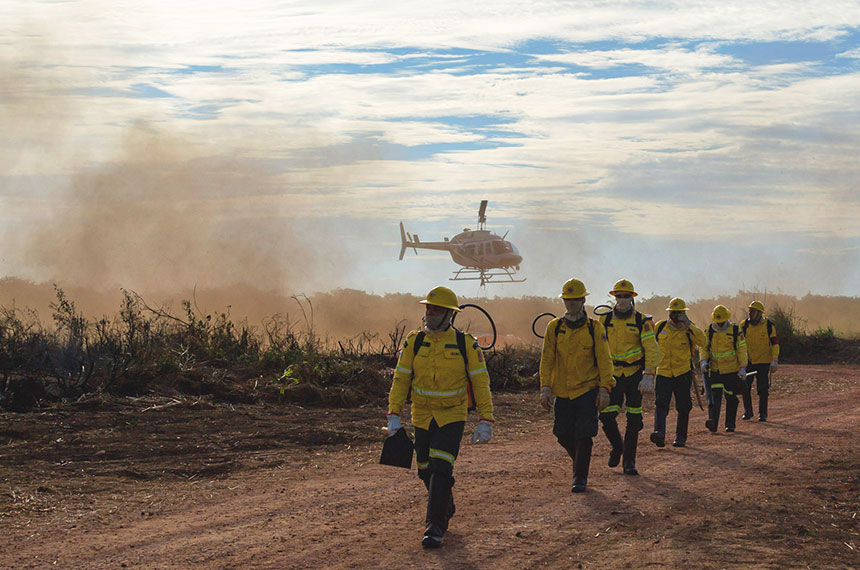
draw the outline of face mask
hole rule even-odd
[[[570,320],[574,320],[578,318],[582,312],[584,307],[584,300],[566,299],[564,301],[566,312],[565,316],[570,318]]]
[[[682,324],[687,322],[687,318],[685,313],[681,311],[670,312],[670,320],[675,323]]]
[[[433,316],[425,314],[424,320],[426,329],[429,331],[437,331],[444,330],[448,325],[452,311],[449,310],[442,314]]]
[[[750,316],[750,322],[754,324],[756,324],[760,322],[762,317],[762,313],[755,313],[754,317]]]
[[[721,332],[727,329],[728,327],[728,321],[721,323],[713,323],[713,325],[716,331]]]
[[[629,311],[633,308],[634,302],[633,298],[616,298],[616,310],[621,313],[625,313]]]

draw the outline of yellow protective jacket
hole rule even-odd
[[[578,328],[571,328],[565,318],[557,318],[548,323],[544,339],[540,365],[540,377],[541,387],[550,386],[555,396],[570,399],[575,398],[599,386],[605,387],[610,390],[614,387],[613,366],[605,329],[599,321],[592,319]]]
[[[634,310],[629,317],[620,318],[613,312],[603,315],[600,320],[606,329],[615,377],[631,376],[640,370],[647,374],[654,374],[660,359],[660,351],[655,336],[655,330],[651,317]]]
[[[705,333],[706,340],[705,346],[700,349],[701,359],[709,361],[711,372],[723,374],[736,372],[741,368],[747,366],[748,358],[743,332],[738,325],[730,322],[728,328],[721,332],[715,331],[712,324]]]
[[[404,404],[411,391],[413,426],[428,429],[433,418],[440,427],[452,422],[465,421],[467,417],[467,368],[480,419],[494,420],[489,376],[483,354],[474,337],[465,332],[466,348],[466,362],[458,348],[455,329],[451,327],[441,332],[427,332],[416,355],[413,346],[419,331],[411,331],[407,337],[399,356],[389,397],[389,413],[400,415]]]
[[[661,358],[657,370],[657,375],[670,378],[674,378],[683,375],[691,370],[691,359],[695,359],[697,354],[697,347],[703,347],[706,343],[704,333],[697,327],[692,322],[687,330],[675,330],[665,319],[656,324],[656,336],[660,351]]]
[[[749,360],[751,364],[769,364],[774,360],[778,358],[780,349],[773,322],[766,318],[762,318],[758,324],[751,324],[748,318],[742,326],[742,331],[744,332]]]

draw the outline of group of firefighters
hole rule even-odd
[[[560,296],[566,309],[564,315],[547,323],[540,364],[540,405],[546,410],[554,410],[553,434],[572,459],[574,494],[586,491],[593,441],[600,423],[611,446],[608,467],[622,466],[624,475],[638,475],[636,460],[639,433],[643,428],[642,395],[655,392],[654,428],[649,440],[659,447],[665,447],[667,414],[674,394],[677,417],[673,447],[685,447],[695,379],[700,369],[708,404],[707,429],[713,433],[718,429],[723,397],[726,401],[725,432],[735,432],[739,395],[743,396],[745,421],[753,417],[752,384],[756,383],[759,422],[767,421],[769,376],[778,366],[779,346],[774,326],[760,301],[752,301],[743,324],[730,322],[731,312],[723,305],[714,306],[706,333],[689,320],[685,300],[676,297],[669,302],[667,319],[656,322],[635,308],[636,292],[631,281],[620,279],[609,293],[616,299],[613,309],[594,320],[585,311],[586,285],[575,277],[564,283]],[[418,475],[429,492],[422,547],[438,549],[455,509],[452,491],[454,483],[453,472],[469,409],[476,408],[480,419],[470,441],[484,444],[493,437],[494,416],[489,376],[483,354],[475,338],[452,327],[453,315],[460,310],[455,293],[442,285],[431,290],[421,302],[425,305],[424,328],[408,334],[397,362],[389,397],[388,432],[391,437],[403,428],[400,417],[408,397],[413,401],[411,411]],[[616,418],[624,408],[627,418],[623,437]]]

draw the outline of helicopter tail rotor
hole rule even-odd
[[[402,245],[399,257],[399,260],[403,260],[404,255],[409,243],[407,240],[406,234],[403,223],[400,221],[400,229]]]

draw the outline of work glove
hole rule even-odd
[[[540,405],[547,411],[551,410],[553,402],[553,398],[552,388],[549,386],[542,386],[540,392]]]
[[[493,436],[493,423],[491,420],[481,419],[478,423],[476,428],[471,438],[471,443],[488,443]]]
[[[654,376],[650,374],[644,374],[638,385],[638,389],[641,394],[650,393],[654,391]]]
[[[703,374],[708,374],[709,370],[709,363],[708,361],[704,359],[700,361],[700,368]]]
[[[741,367],[738,371],[738,377],[742,380],[746,380],[746,372],[747,372],[745,367]]]
[[[596,401],[597,408],[599,412],[609,406],[611,402],[610,397],[610,393],[608,389],[604,387],[600,387],[598,393]]]
[[[395,414],[387,414],[388,422],[387,428],[389,437],[395,435],[399,430],[403,428],[399,415]]]
[[[774,372],[778,369],[779,365],[778,360],[774,358],[771,363],[770,367],[770,371]]]

